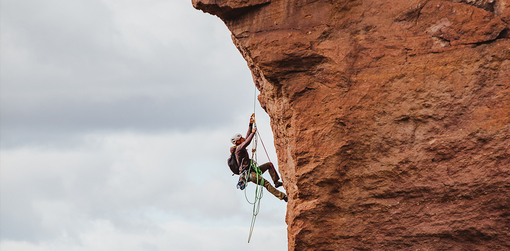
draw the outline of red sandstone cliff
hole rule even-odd
[[[259,100],[271,118],[281,173],[290,198],[287,215],[289,250],[510,250],[510,0],[392,0],[192,0],[195,8],[219,16],[232,32],[233,41],[248,63],[256,85],[261,92]]]

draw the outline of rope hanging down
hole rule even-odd
[[[262,176],[262,171],[258,168],[257,159],[257,151],[256,153],[257,147],[259,137],[269,162],[271,162],[269,156],[257,129],[252,142],[252,156],[251,160],[250,167],[247,173],[248,176],[247,179],[252,178],[251,176],[252,170],[256,176],[256,183],[257,185],[255,191],[255,197],[253,202],[250,202],[247,195],[247,189],[244,190],[246,199],[249,204],[253,205],[251,222],[248,243],[250,242],[254,227],[257,216],[260,210],[260,202],[263,196],[263,190],[264,180]],[[255,86],[254,105],[253,118],[255,118],[256,100],[256,92],[257,90]],[[253,127],[257,128],[255,121]],[[260,184],[258,183],[260,179]]]
[[[249,235],[248,239],[248,243],[250,242],[255,223],[258,214],[260,210],[260,202],[263,196],[263,185],[264,181],[262,177],[262,173],[257,164],[257,156],[256,151],[257,143],[258,139],[257,134],[255,134],[252,143],[252,156],[251,160],[250,167],[246,175],[248,176],[247,179],[255,178],[256,180],[255,197],[253,202],[250,202],[247,195],[247,189],[245,189],[245,198],[249,204],[253,205],[251,222]],[[252,172],[254,172],[256,178],[251,176]],[[256,125],[254,122],[254,126],[256,129]]]

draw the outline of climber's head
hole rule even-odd
[[[237,145],[241,144],[245,140],[242,136],[242,135],[238,133],[233,136],[232,136],[231,140],[232,144]]]

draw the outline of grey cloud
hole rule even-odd
[[[75,0],[63,1],[31,1],[27,0],[17,1],[2,1],[2,23],[3,33],[17,46],[22,47],[22,51],[29,54],[30,58],[37,63],[59,66],[65,70],[82,66],[102,63],[101,58],[115,57],[116,51],[112,42],[119,35],[113,24],[110,12],[98,1],[81,1]]]
[[[38,241],[49,238],[54,237],[53,233],[48,232],[42,224],[42,217],[34,207],[34,198],[38,201],[45,200],[51,201],[60,198],[65,194],[63,184],[59,178],[47,174],[36,177],[38,179],[7,180],[3,179],[1,186],[2,191],[1,218],[0,230],[2,234],[2,239]],[[7,167],[3,166],[3,175],[8,175],[5,169]]]
[[[250,74],[245,63],[226,36],[219,39],[213,39],[216,27],[207,22],[197,24],[194,19],[182,20],[182,24],[167,23],[168,29],[181,26],[189,27],[190,30],[175,29],[182,34],[172,34],[168,41],[160,41],[155,37],[146,40],[151,50],[142,55],[123,34],[123,29],[115,22],[113,12],[100,1],[85,1],[71,0],[64,3],[57,1],[3,1],[2,12],[2,31],[7,35],[2,44],[1,72],[2,94],[1,119],[2,147],[11,147],[26,144],[43,144],[65,140],[72,142],[77,134],[98,131],[129,130],[148,132],[157,132],[171,130],[187,131],[205,127],[213,127],[229,123],[235,113],[242,109],[249,109],[250,102],[234,102],[239,97],[233,97],[232,93],[245,93],[250,100],[252,89]],[[179,40],[180,36],[194,39],[188,43]],[[183,12],[197,12],[186,5]]]
[[[159,132],[175,130],[185,132],[196,129],[205,128],[214,129],[221,125],[232,123],[232,113],[248,107],[240,107],[232,104],[227,95],[223,95],[223,99],[218,100],[218,96],[183,96],[170,99],[160,100],[144,97],[136,97],[109,103],[60,101],[53,101],[31,109],[20,110],[6,106],[2,112],[2,139],[3,147],[10,147],[25,143],[43,143],[53,138],[58,142],[58,137],[63,136],[73,139],[72,134],[80,134],[98,131],[109,131],[128,130],[144,132]]]

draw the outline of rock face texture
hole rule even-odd
[[[248,63],[255,83],[260,91],[259,101],[270,116],[279,160],[279,166],[289,197],[287,216],[289,250],[510,250],[510,0],[334,0],[192,0],[196,8],[220,17],[231,31],[233,41]]]

